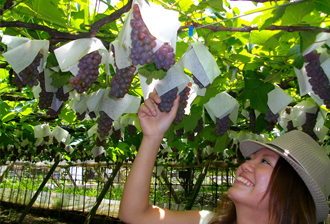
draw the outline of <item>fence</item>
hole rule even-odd
[[[87,162],[74,164],[60,163],[57,167],[43,188],[33,205],[33,207],[43,208],[53,210],[60,210],[77,211],[85,213],[90,212],[106,183],[112,177],[114,177],[113,181],[96,212],[99,215],[104,215],[117,218],[121,196],[125,181],[130,169],[131,163],[123,164],[118,171],[114,173],[116,164]],[[164,208],[168,208],[173,210],[196,209],[212,210],[218,203],[221,197],[232,184],[236,167],[223,163],[212,163],[201,166],[190,167],[182,165],[174,164],[163,166],[155,166],[151,184],[150,197],[150,203]],[[0,193],[0,200],[4,202],[9,202],[24,205],[28,204],[43,181],[50,168],[50,164],[17,162],[1,166]]]

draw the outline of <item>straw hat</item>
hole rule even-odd
[[[313,140],[310,136],[303,132],[299,131],[291,131],[267,143],[263,143],[251,140],[245,140],[241,142],[240,149],[244,157],[246,157],[259,150],[265,148],[269,149],[277,153],[282,157],[295,169],[307,186],[314,200],[316,208],[316,214],[317,222],[321,222],[327,218],[329,210],[327,202],[328,195],[330,194],[330,160],[325,151],[321,148],[319,144]]]

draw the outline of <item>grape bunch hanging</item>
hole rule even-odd
[[[310,77],[308,81],[309,81],[315,94],[319,96],[324,102],[327,108],[330,109],[330,82],[321,65],[319,60],[320,54],[315,51],[313,51],[308,54],[304,56],[306,61],[308,63],[305,67],[307,72],[307,76]]]
[[[63,86],[59,88],[58,89],[56,93],[56,98],[61,101],[67,101],[69,98],[69,93],[66,93],[64,94]]]
[[[175,62],[174,56],[175,58],[174,50],[168,43],[164,43],[155,53],[152,57],[152,58],[154,61],[157,69],[165,68],[163,69],[169,70],[171,66],[175,64],[176,60]]]
[[[213,131],[217,137],[218,136],[224,135],[229,128],[230,124],[229,113],[228,115],[220,119],[221,118],[217,118],[216,120],[215,129],[214,127]]]
[[[37,69],[43,56],[42,53],[39,52],[34,59],[32,63],[19,73],[19,77],[21,78],[21,82],[23,86],[25,86],[27,85],[32,88],[33,86],[37,86],[38,84],[38,80],[37,82],[39,72],[38,69]],[[15,82],[19,83],[16,78]]]
[[[132,43],[132,47],[131,52],[129,56],[132,61],[132,64],[135,66],[139,64],[141,65],[150,64],[152,63],[153,49],[156,45],[156,41],[155,43],[156,37],[152,36],[143,20],[142,19],[139,7],[136,3],[133,7],[133,19],[131,19],[130,24],[132,28],[131,37]]]
[[[124,97],[126,93],[128,93],[130,86],[131,88],[131,83],[133,79],[136,69],[136,67],[134,66],[131,66],[121,69],[116,68],[116,73],[113,77],[111,81],[111,85],[110,94],[111,95],[116,98],[122,98]]]
[[[79,70],[77,76],[69,79],[69,83],[71,84],[73,89],[76,89],[77,92],[80,93],[86,92],[93,84],[97,78],[99,74],[99,66],[101,62],[102,57],[97,50],[86,55],[79,61],[78,66]]]
[[[51,107],[53,99],[54,93],[52,92],[47,92],[45,86],[45,81],[44,72],[43,72],[38,75],[38,79],[40,83],[41,91],[39,95],[39,100],[38,105],[41,110],[45,109],[49,109]]]
[[[264,118],[268,123],[268,124],[265,129],[265,130],[269,132],[273,130],[273,129],[277,123],[278,121],[279,115],[278,113],[274,114],[270,109],[271,108],[267,107],[267,111],[265,116]]]
[[[179,104],[179,105],[176,116],[173,122],[176,124],[177,124],[183,120],[185,109],[187,105],[188,95],[189,97],[190,90],[189,86],[187,86],[178,94],[180,95]]]
[[[198,87],[201,89],[203,88],[207,88],[211,85],[209,84],[206,86],[204,86],[193,74],[193,77],[192,77],[195,84],[199,86]]]
[[[161,100],[161,103],[158,104],[158,107],[160,111],[165,112],[169,112],[171,109],[173,105],[173,103],[177,95],[178,89],[179,88],[175,87],[164,94],[160,96]]]
[[[99,112],[100,116],[98,120],[97,119],[98,128],[97,132],[99,133],[100,137],[104,137],[108,136],[112,126],[113,120],[103,111],[101,111]]]

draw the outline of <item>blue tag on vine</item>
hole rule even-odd
[[[189,28],[189,37],[192,37],[193,36],[193,32],[194,28],[192,24]]]

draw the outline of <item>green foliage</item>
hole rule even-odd
[[[197,149],[211,148],[210,152],[203,154],[202,159],[208,159],[211,154],[220,155],[225,149],[234,155],[236,151],[230,142],[240,132],[255,134],[270,134],[271,139],[274,133],[264,130],[268,123],[263,119],[267,110],[268,94],[278,85],[292,97],[291,108],[305,99],[311,99],[310,95],[300,96],[300,88],[295,69],[303,69],[305,61],[303,53],[308,47],[315,43],[317,35],[329,27],[330,2],[325,0],[287,2],[289,1],[263,2],[260,7],[248,13],[262,12],[253,20],[248,22],[238,8],[231,7],[229,1],[216,0],[196,1],[191,0],[169,1],[148,0],[149,3],[161,4],[165,9],[178,11],[181,28],[177,34],[175,53],[176,61],[180,60],[192,43],[202,42],[213,56],[221,72],[215,76],[213,81],[203,94],[199,94],[191,103],[190,113],[184,115],[183,121],[171,127],[167,133],[163,143],[171,148],[177,148],[178,152],[169,151],[168,156],[160,154],[158,161],[166,163],[165,159],[171,159],[178,162],[192,164]],[[113,66],[100,65],[100,73],[95,83],[86,94],[71,95],[69,100],[64,102],[60,114],[54,118],[49,116],[46,110],[40,110],[39,105],[38,87],[19,87],[15,84],[12,66],[8,64],[2,54],[9,50],[5,44],[1,43],[0,62],[0,161],[23,159],[32,161],[53,160],[55,156],[72,162],[93,159],[92,151],[100,140],[106,153],[99,159],[105,162],[123,160],[133,160],[142,139],[142,133],[137,119],[123,124],[121,118],[115,121],[121,132],[120,138],[116,138],[113,133],[105,139],[98,139],[97,134],[90,133],[95,127],[97,119],[87,116],[82,120],[78,120],[75,102],[100,90],[108,89],[115,73]],[[126,18],[124,13],[113,19],[114,14],[123,8],[127,1],[119,1],[116,6],[112,1],[102,1],[108,7],[98,12],[100,1],[93,2],[84,0],[66,1],[52,0],[46,1],[32,0],[30,1],[16,1],[13,7],[4,11],[0,18],[0,22],[23,22],[27,27],[1,26],[0,33],[20,37],[26,37],[32,40],[50,40],[50,47],[45,67],[52,70],[59,66],[53,51],[76,38],[93,37],[100,39],[106,48],[115,40],[122,29]],[[212,98],[223,92],[232,95],[239,103],[236,122],[231,121],[230,131],[218,138],[213,131],[215,124],[209,113],[204,106]],[[165,70],[156,68],[152,65],[139,67],[128,94],[139,97],[142,104],[145,100],[138,75],[146,76],[148,84],[155,80],[162,80],[167,74]],[[51,135],[36,139],[34,135],[35,126],[48,124],[51,132],[58,126],[69,132],[70,138],[66,143],[56,143]],[[69,86],[69,78],[74,77],[72,73],[59,71],[52,74],[51,86],[56,88]],[[254,132],[247,132],[251,121],[246,117],[245,110],[255,110],[259,115],[256,119]],[[329,110],[322,107],[325,111],[324,126],[329,128]],[[201,117],[203,121],[203,129],[200,134],[194,131]],[[128,123],[137,127],[134,134],[128,132]],[[194,132],[195,139],[191,141],[187,140],[188,132]],[[189,37],[188,32],[190,25],[194,26],[193,36]],[[183,136],[177,136],[175,131],[184,128]],[[284,128],[277,123],[276,131],[283,132]],[[111,21],[100,25],[103,18]],[[72,155],[67,151],[69,146],[73,149]],[[329,46],[325,45],[323,49],[329,52]],[[257,26],[253,31],[248,29]],[[217,158],[224,161],[223,156]],[[87,114],[93,111],[86,110]]]

